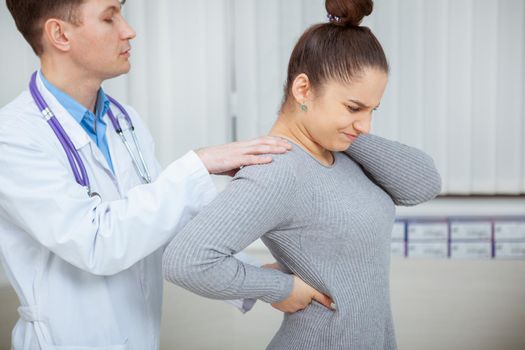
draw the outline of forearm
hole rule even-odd
[[[188,249],[184,249],[180,246],[169,245],[165,252],[163,264],[164,275],[167,280],[201,296],[213,299],[225,300],[250,298],[251,299],[259,299],[269,303],[277,302],[285,299],[291,292],[293,285],[293,277],[276,270],[257,267],[241,262],[232,255],[220,253],[212,249],[194,249],[196,244],[189,242]]]
[[[0,215],[4,215],[44,247],[71,264],[90,273],[101,275],[115,274],[129,267],[169,242],[177,229],[215,196],[213,184],[207,172],[194,155],[190,154],[174,163],[152,184],[137,186],[128,192],[126,198],[104,202],[98,197],[91,197],[77,184],[63,165],[38,148],[26,149],[0,143],[0,149],[5,151],[0,165],[10,166],[14,175],[1,176],[0,181],[4,184],[0,192]],[[36,174],[32,169],[41,169]]]
[[[114,274],[126,269],[168,243],[178,231],[197,214],[199,210],[216,196],[216,191],[213,183],[206,170],[194,154],[188,153],[187,155],[168,166],[153,183],[132,188],[127,194],[125,199],[99,204],[93,214],[92,227],[96,227],[92,248],[88,255],[93,259],[82,262],[83,268],[97,274]],[[83,252],[78,252],[81,257]]]
[[[288,218],[291,194],[294,188],[294,177],[285,171],[275,170],[268,175],[263,169],[271,166],[245,167],[224,191],[194,219],[179,232],[165,250],[163,264],[163,270],[166,279],[202,296],[216,299],[255,298],[272,303],[285,299],[292,290],[293,280],[291,276],[276,270],[256,267],[239,261],[233,255],[242,250],[266,233],[279,228]]]
[[[353,159],[360,164],[376,183],[390,195],[396,205],[411,206],[427,201],[438,195],[441,189],[441,178],[431,157],[418,149],[393,141],[373,135],[361,135],[345,152]]]

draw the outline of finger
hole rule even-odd
[[[281,312],[286,313],[292,313],[296,311],[291,307],[284,306],[279,303],[275,303],[270,305],[272,306],[272,307]]]
[[[259,154],[280,154],[285,153],[289,150],[288,149],[287,147],[279,146],[266,146],[262,153]]]
[[[286,312],[282,307],[272,304],[271,305],[272,307],[277,310],[281,312]]]
[[[336,303],[333,303],[332,299],[324,294],[320,293],[321,292],[316,291],[313,296],[313,299],[328,308],[334,310],[336,309],[335,304]]]
[[[268,141],[266,137],[259,137],[261,138],[257,138],[250,140],[246,141],[242,141],[238,142],[239,145],[246,146],[256,146],[267,143]]]
[[[280,138],[275,136],[265,135],[267,136],[263,136],[256,139],[259,143],[264,144],[275,145],[279,143]]]
[[[251,146],[264,145],[275,146],[284,147],[288,149],[291,149],[291,143],[287,140],[279,137],[273,136],[264,136],[266,137],[261,137],[253,140],[252,139],[250,144]]]
[[[271,156],[253,156],[251,160],[252,161],[254,165],[259,164],[264,164],[271,163],[273,159],[272,158]]]
[[[249,148],[245,154],[257,155],[266,154],[282,154],[287,152],[290,150],[286,147],[282,146],[280,146],[258,145],[260,146],[256,146]]]
[[[310,303],[308,304],[303,306],[299,306],[295,308],[292,312],[296,312],[301,311],[305,309],[306,309],[307,306],[311,304]]]
[[[288,312],[292,313],[304,310],[305,309],[311,304],[311,299],[310,302],[298,302],[293,305],[290,306],[290,311]]]
[[[236,169],[235,169],[219,173],[214,174],[216,175],[227,176],[234,177],[240,169],[238,168]]]
[[[280,270],[280,267],[278,263],[276,262],[273,263],[262,265],[263,268],[273,269],[276,270]]]
[[[264,164],[271,163],[273,159],[269,156],[258,156],[252,155],[254,156],[247,156],[241,160],[243,166],[254,165]]]
[[[277,146],[284,147],[289,150],[292,149],[292,145],[288,140],[278,137],[269,136],[275,141],[275,145]]]
[[[271,156],[262,156],[250,155],[246,155],[239,159],[237,165],[236,164],[237,169],[241,169],[246,166],[255,165],[259,165],[264,164],[271,163],[273,159],[272,158]],[[232,170],[228,170],[224,172],[231,171]]]
[[[285,140],[286,141],[281,142],[281,145],[287,149],[288,150],[292,150],[293,147],[291,143]]]

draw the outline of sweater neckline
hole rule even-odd
[[[331,151],[333,158],[333,162],[331,165],[327,165],[323,164],[320,160],[315,157],[296,142],[286,137],[280,136],[274,136],[285,140],[293,144],[294,145],[304,153],[318,164],[324,168],[329,169],[333,169],[336,165],[338,161],[337,160],[337,152],[333,152]]]

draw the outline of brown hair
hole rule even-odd
[[[55,18],[76,24],[80,23],[77,12],[78,8],[85,0],[6,0],[6,4],[15,22],[18,29],[26,40],[30,45],[35,53],[40,56],[43,52],[43,46],[41,40],[43,32],[43,24],[50,18]]]
[[[383,48],[375,36],[368,27],[358,26],[363,18],[373,12],[373,0],[325,0],[325,6],[328,13],[329,22],[315,25],[306,30],[297,43],[293,51],[289,62],[287,80],[285,87],[284,105],[290,95],[294,80],[300,74],[306,74],[314,91],[320,93],[322,84],[330,80],[334,80],[345,83],[349,83],[367,68],[376,68],[388,73],[389,67]]]

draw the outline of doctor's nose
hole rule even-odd
[[[136,37],[136,33],[135,31],[128,22],[124,19],[122,23],[123,23],[123,27],[121,30],[121,35],[122,39],[127,40],[131,40],[135,38]]]

